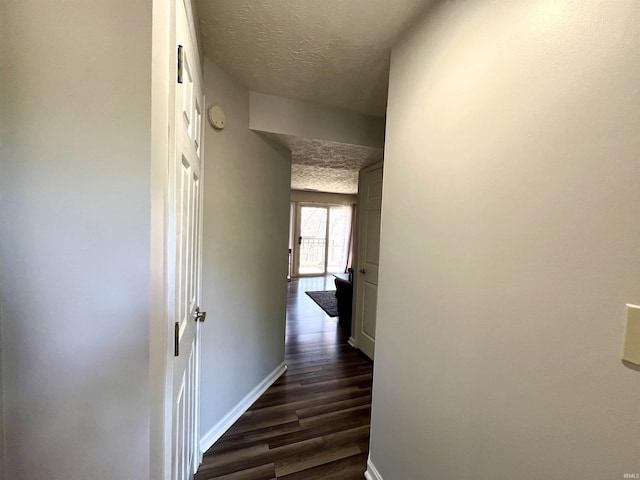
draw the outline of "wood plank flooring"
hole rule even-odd
[[[368,452],[371,398],[372,362],[361,353],[347,344],[348,334],[337,323],[337,318],[330,318],[304,292],[308,290],[334,289],[333,276],[294,279],[289,284],[289,294],[287,307],[286,360],[288,370],[231,428],[204,456],[204,460],[196,476],[196,480],[271,480],[275,479],[296,480],[363,480]]]

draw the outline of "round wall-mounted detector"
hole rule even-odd
[[[211,106],[208,110],[208,118],[211,125],[214,129],[221,130],[225,127],[226,123],[226,116],[223,110],[220,106],[214,105],[216,106]]]

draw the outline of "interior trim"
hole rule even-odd
[[[199,443],[200,451],[200,457],[229,429],[248,409],[254,403],[287,369],[285,362],[282,362],[253,389],[232,409],[215,425],[202,437]]]
[[[380,474],[374,465],[369,457],[367,461],[367,470],[364,475],[366,479],[367,480],[383,480],[382,476]]]

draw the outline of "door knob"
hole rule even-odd
[[[196,307],[194,315],[194,319],[198,322],[204,322],[206,318],[207,313],[205,312],[200,311],[199,307]]]
[[[366,274],[366,270],[363,268],[358,271],[362,274]]]

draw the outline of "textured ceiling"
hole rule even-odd
[[[337,170],[319,166],[314,166],[292,163],[291,189],[298,190],[311,190],[323,192],[349,194],[357,194],[358,174],[358,170]]]
[[[403,32],[415,17],[430,4],[431,0],[198,0],[197,6],[205,55],[249,90],[338,107],[364,114],[384,116],[386,108],[390,49],[399,34]],[[292,188],[356,194],[359,169],[382,159],[383,150],[319,140],[267,134],[292,151]]]
[[[383,159],[383,150],[379,148],[352,145],[335,142],[274,134],[263,134],[288,148],[292,154],[292,166],[291,189],[311,189],[326,192],[352,194],[356,194],[358,189],[358,170]]]
[[[390,49],[398,34],[402,32],[416,15],[431,2],[424,0],[198,0],[198,9],[205,54],[224,70],[250,90],[340,107],[366,114],[385,116]]]

